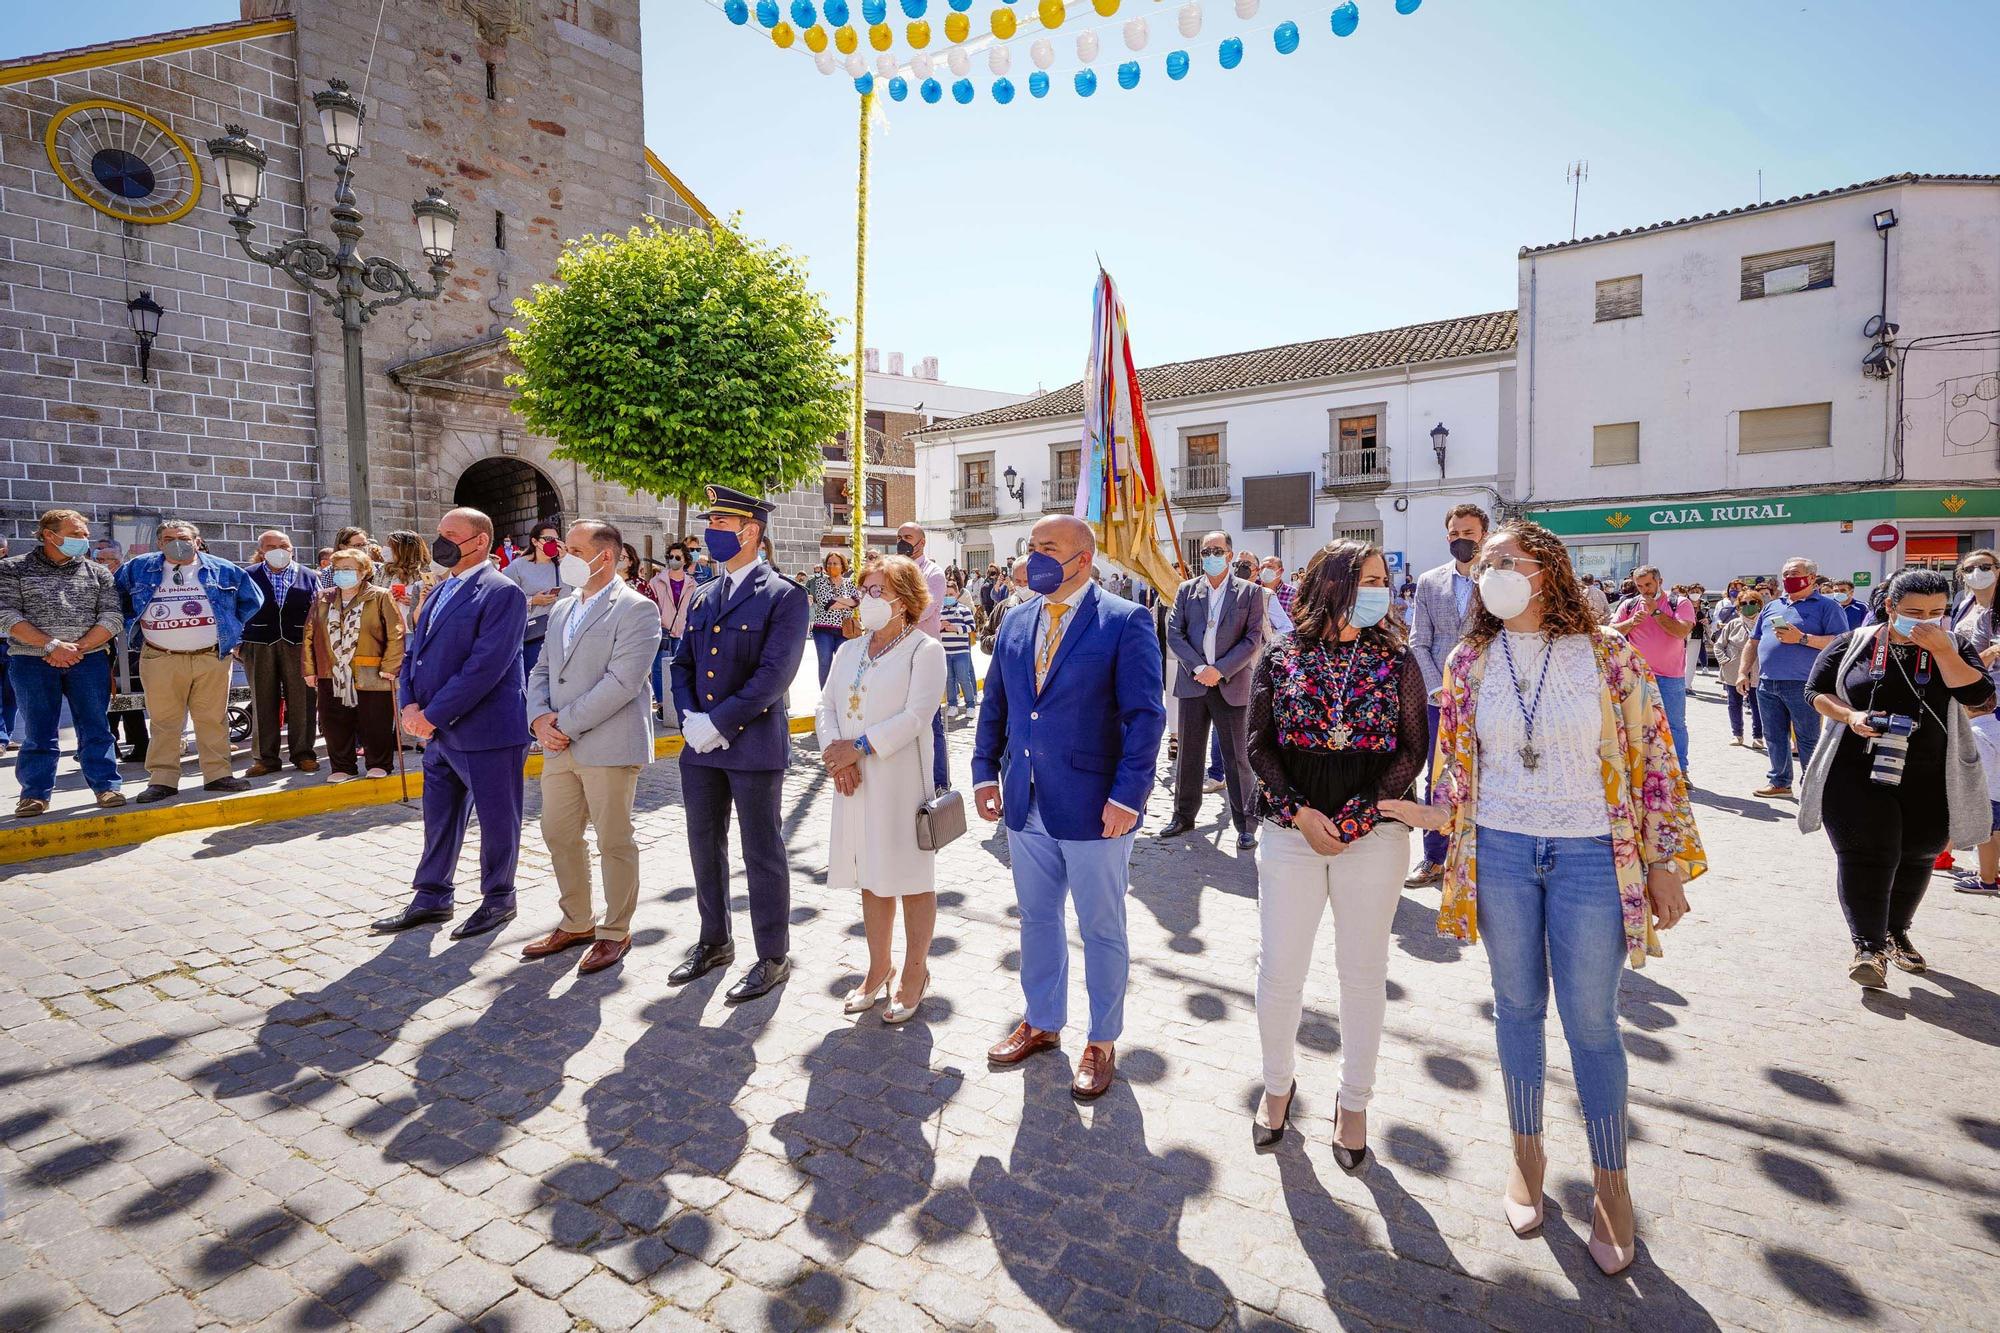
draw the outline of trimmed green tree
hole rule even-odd
[[[538,284],[514,306],[522,324],[507,335],[521,370],[507,381],[520,394],[514,405],[530,429],[556,440],[555,459],[574,460],[599,480],[680,503],[678,532],[685,534],[687,505],[713,483],[766,495],[790,489],[820,474],[823,446],[844,429],[848,398],[845,361],[835,350],[836,322],[808,284],[801,264],[785,249],[746,238],[735,220],[706,229],[676,230],[651,222],[624,235],[591,235],[567,242],[558,262],[555,282]]]

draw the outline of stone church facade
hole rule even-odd
[[[444,299],[384,308],[364,330],[374,533],[430,527],[453,502],[486,508],[510,533],[546,517],[610,516],[643,551],[669,537],[674,511],[551,459],[552,442],[528,433],[512,410],[503,332],[514,300],[551,275],[564,238],[634,225],[648,214],[676,226],[702,226],[711,215],[643,143],[639,0],[387,0],[377,40],[375,0],[244,0],[241,21],[0,63],[0,537],[30,538],[38,512],[57,505],[84,510],[100,534],[143,549],[166,514],[195,519],[220,555],[243,556],[262,527],[285,527],[299,545],[324,544],[349,520],[342,338],[337,313],[238,249],[203,142],[238,124],[270,155],[254,241],[265,248],[298,233],[325,240],[335,177],[310,99],[332,77],[346,78],[368,107],[353,183],[367,232],[361,248],[425,273],[409,205],[436,184],[461,213]],[[126,305],[144,291],[163,308],[145,375]]]

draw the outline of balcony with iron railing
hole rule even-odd
[[[989,483],[959,487],[953,493],[953,517],[958,518],[991,517],[997,515],[997,501],[996,488]]]
[[[1042,484],[1043,496],[1043,513],[1062,513],[1071,511],[1075,502],[1078,484],[1078,477],[1057,477],[1044,480]]]
[[[1327,450],[1323,459],[1324,467],[1321,491],[1328,493],[1385,489],[1390,483],[1390,445],[1378,444],[1370,447]]]
[[[1229,495],[1229,465],[1221,460],[1177,466],[1172,471],[1172,495],[1176,501],[1189,502],[1226,500]]]

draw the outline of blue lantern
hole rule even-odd
[[[1186,50],[1175,50],[1166,57],[1166,70],[1170,80],[1179,81],[1185,78],[1190,69],[1190,59]]]
[[[1287,21],[1280,24],[1274,31],[1273,35],[1275,48],[1280,55],[1290,55],[1296,51],[1300,42],[1300,33],[1296,22]]]
[[[939,81],[934,78],[923,80],[919,90],[922,100],[928,104],[935,104],[940,101],[943,91]]]
[[[857,92],[864,95],[871,93],[874,87],[875,79],[873,73],[865,72],[854,79],[854,86]]]
[[[954,12],[966,12],[971,8],[972,0],[948,0],[949,6]]]
[[[1218,55],[1220,65],[1227,70],[1236,68],[1241,62],[1243,57],[1243,44],[1240,38],[1232,37],[1226,39],[1220,44]]]
[[[730,22],[740,26],[748,22],[749,10],[745,0],[725,0],[723,11]]]
[[[1414,13],[1420,6],[1422,0],[1396,0],[1395,8],[1399,15],[1408,15]]]
[[[1028,85],[1031,96],[1038,99],[1044,98],[1049,94],[1051,83],[1050,78],[1046,72],[1038,70],[1032,73],[1029,78]]]
[[[887,86],[890,98],[899,103],[907,99],[909,89],[907,80],[899,76],[890,79]]]
[[[973,100],[975,95],[974,86],[969,79],[961,78],[954,82],[951,90],[955,101],[962,105],[970,104]]]
[[[802,30],[815,26],[817,19],[817,12],[812,0],[791,0],[790,11],[791,20],[795,26]]]
[[[776,0],[758,0],[755,10],[756,19],[761,26],[767,29],[774,28],[782,17]]]
[[[1121,88],[1128,91],[1136,88],[1140,81],[1141,67],[1137,60],[1124,62],[1119,67],[1117,73],[1118,82]]]
[[[1358,27],[1359,17],[1358,9],[1353,0],[1348,0],[1332,11],[1330,19],[1331,30],[1336,36],[1345,37],[1352,35]]]
[[[862,10],[864,21],[869,26],[879,25],[885,22],[887,13],[887,0],[862,0]]]
[[[835,28],[847,26],[851,16],[847,0],[823,0],[822,13],[828,25]]]
[[[1097,88],[1097,77],[1094,70],[1086,68],[1077,71],[1074,80],[1075,91],[1081,97],[1087,98],[1093,95]]]
[[[907,18],[914,20],[922,18],[927,8],[927,0],[900,0],[902,9]]]
[[[1003,77],[995,80],[991,88],[991,94],[995,102],[1001,105],[1007,105],[1011,103],[1017,93],[1011,81]]]

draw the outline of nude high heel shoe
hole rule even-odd
[[[859,982],[843,1001],[842,1010],[844,1014],[853,1015],[867,1012],[880,1000],[886,996],[894,974],[892,973],[875,987],[864,990]]]
[[[1597,1209],[1593,1200],[1593,1223],[1587,1249],[1594,1262],[1606,1276],[1615,1276],[1621,1273],[1634,1262],[1636,1255],[1636,1226],[1633,1242],[1622,1247],[1599,1237],[1596,1220]]]

